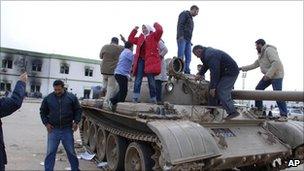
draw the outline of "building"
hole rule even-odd
[[[12,91],[19,78],[19,75],[25,71],[27,71],[29,77],[26,89],[28,96],[45,96],[53,91],[53,81],[57,79],[61,79],[65,82],[67,90],[72,93],[77,95],[78,98],[85,98],[92,97],[92,87],[101,86],[102,81],[100,71],[100,60],[87,59],[83,58],[68,56],[54,54],[50,54],[14,49],[1,47],[0,52],[0,91],[4,92],[7,91]]]

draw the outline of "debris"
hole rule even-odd
[[[36,157],[37,155],[38,154],[33,154],[33,157]]]
[[[71,167],[67,167],[64,169],[70,171],[71,169]]]
[[[98,163],[97,166],[99,168],[104,168],[108,166],[108,163],[106,162],[100,162],[102,163]]]
[[[43,166],[44,166],[44,162],[40,162],[40,165]]]
[[[63,154],[64,153],[63,149],[60,148],[57,152],[57,154]]]
[[[86,151],[86,152],[80,154],[81,158],[85,160],[92,160],[94,158],[95,154],[91,154]]]

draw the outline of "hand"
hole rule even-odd
[[[73,129],[72,127],[73,131],[73,132],[77,131],[78,127],[78,124],[77,123],[73,123]]]
[[[201,80],[202,76],[200,74],[196,74],[195,77],[195,79],[196,81]]]
[[[26,83],[28,78],[28,76],[26,72],[22,74],[21,74],[19,78],[20,80]]]
[[[140,28],[137,26],[136,25],[134,29],[137,30]]]
[[[154,28],[156,24],[159,24],[156,22],[153,24]]]
[[[265,81],[271,80],[270,79],[268,76],[264,75],[263,78],[264,82]]]
[[[210,89],[209,92],[209,94],[213,97],[215,97],[216,89]]]
[[[48,123],[46,126],[48,133],[52,133],[51,132],[54,127],[50,124]]]
[[[242,67],[237,68],[242,71],[243,71],[242,68]]]
[[[125,37],[121,34],[120,33],[120,38],[125,44],[126,41]]]

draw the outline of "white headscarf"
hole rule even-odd
[[[147,28],[148,32],[149,33],[145,34],[142,32],[142,33],[145,37],[149,35],[150,33],[155,31],[155,29],[149,25],[148,24],[144,24],[145,27]]]

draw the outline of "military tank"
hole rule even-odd
[[[236,108],[242,114],[231,120],[224,120],[227,114],[220,106],[207,106],[208,96],[208,81],[202,80],[196,81],[193,75],[183,75],[183,61],[174,57],[169,64],[168,69],[169,79],[163,87],[163,105],[149,104],[148,86],[142,85],[141,103],[131,103],[133,84],[131,80],[129,83],[129,91],[125,102],[118,104],[114,112],[109,109],[103,99],[85,100],[81,103],[83,110],[80,132],[83,144],[89,152],[96,153],[96,161],[107,161],[109,170],[223,170],[228,169],[251,170],[280,170],[288,167],[289,160],[297,159],[304,163],[304,122],[292,121],[281,122],[265,118],[261,119],[253,110],[241,105]],[[245,91],[232,91],[234,99],[303,101],[303,92]]]

